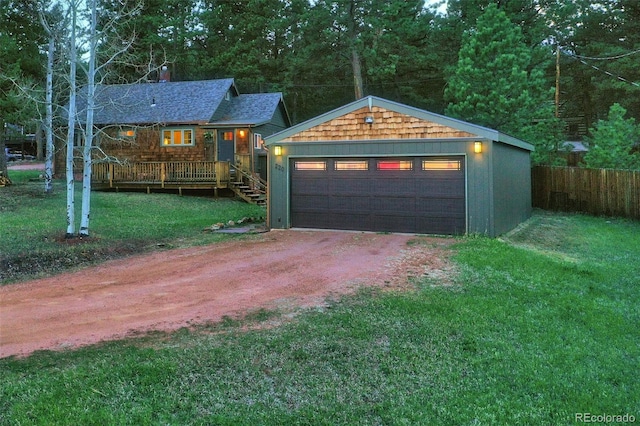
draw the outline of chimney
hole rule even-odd
[[[170,82],[170,73],[167,66],[162,66],[160,73],[159,82],[160,83]]]

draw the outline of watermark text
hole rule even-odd
[[[588,423],[636,423],[636,416],[629,414],[604,414],[582,413],[575,413],[575,422]]]

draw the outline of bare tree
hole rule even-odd
[[[77,53],[78,47],[76,43],[77,33],[77,19],[80,3],[75,0],[69,1],[69,11],[71,19],[69,38],[69,102],[67,128],[65,170],[66,184],[67,204],[66,208],[67,224],[66,237],[71,238],[75,237],[75,201],[74,192],[75,188],[74,173],[74,149],[75,141],[77,85],[76,81],[77,59]]]
[[[53,81],[56,43],[60,40],[64,40],[64,62],[69,65],[66,81],[69,91],[66,112],[66,124],[67,130],[64,142],[66,149],[65,168],[67,204],[66,211],[67,221],[66,238],[76,237],[75,214],[75,185],[74,166],[76,142],[82,139],[82,204],[79,236],[88,236],[91,201],[91,174],[94,155],[103,153],[99,146],[99,141],[102,130],[94,127],[94,111],[98,108],[97,89],[109,72],[109,66],[118,61],[127,63],[127,51],[132,47],[136,32],[125,30],[126,19],[140,12],[142,3],[138,3],[126,9],[113,10],[101,17],[100,26],[98,20],[98,0],[68,0],[64,5],[66,18],[60,21],[60,25],[54,25],[47,20],[48,15],[44,2],[41,11],[41,22],[49,37],[47,63],[47,79],[45,93],[45,112],[44,125],[46,137],[45,192],[52,192],[53,160],[55,150],[53,125],[54,119],[54,94]],[[77,71],[83,71],[86,76],[87,86],[78,89]],[[88,11],[89,27],[84,32],[79,26]],[[147,64],[150,73],[158,69]],[[141,80],[147,80],[146,74]],[[62,10],[57,10],[62,16]]]
[[[96,108],[96,89],[108,72],[107,67],[126,53],[133,43],[135,33],[130,33],[125,37],[107,41],[103,33],[117,34],[127,16],[139,12],[141,6],[138,4],[128,10],[122,9],[102,20],[102,26],[98,30],[98,9],[97,0],[68,0],[64,5],[67,16],[62,25],[57,27],[48,22],[46,18],[47,12],[42,8],[41,21],[49,37],[47,67],[47,78],[45,94],[45,116],[44,123],[46,138],[45,192],[51,192],[53,188],[52,184],[54,147],[53,114],[54,98],[53,82],[54,72],[54,53],[58,37],[65,39],[65,58],[68,65],[67,81],[69,93],[66,114],[66,122],[67,132],[64,141],[66,149],[65,164],[66,192],[67,203],[66,210],[67,227],[66,238],[76,237],[75,212],[75,185],[74,166],[76,141],[82,139],[82,162],[83,166],[81,219],[78,235],[88,237],[91,200],[91,173],[94,149],[101,152],[95,143],[99,130],[94,125],[94,112]],[[77,82],[77,74],[80,69],[86,74],[87,86],[79,90]],[[87,31],[81,31],[79,24],[86,11],[89,12],[89,27]],[[78,95],[86,99],[86,110],[79,110]],[[78,115],[87,113],[83,118]],[[86,69],[83,61],[86,57]]]
[[[87,88],[87,106],[85,128],[85,143],[83,149],[83,176],[82,209],[79,235],[83,236],[89,236],[89,230],[90,207],[91,191],[92,149],[94,134],[95,85],[96,71],[96,59],[98,39],[97,38],[97,19],[96,0],[90,0],[90,10],[91,14],[89,42],[89,58],[87,75],[88,79]]]
[[[90,23],[88,41],[89,45],[88,54],[88,65],[86,70],[87,80],[87,100],[86,119],[83,127],[84,133],[83,160],[82,209],[79,236],[89,236],[92,164],[92,160],[96,130],[94,126],[94,112],[96,108],[96,87],[99,82],[99,75],[106,75],[105,69],[111,64],[116,61],[128,51],[134,42],[134,34],[130,34],[128,38],[120,39],[111,46],[100,46],[107,41],[101,34],[108,32],[117,33],[117,27],[129,16],[138,12],[141,7],[141,3],[128,10],[122,9],[104,22],[100,31],[98,31],[97,0],[89,0]],[[103,48],[104,60],[98,65],[99,46]]]
[[[55,46],[55,39],[53,34],[49,34],[49,39],[47,55],[47,72],[45,94],[45,102],[46,108],[44,129],[45,131],[45,158],[44,189],[45,193],[53,193],[53,158],[55,149],[53,135],[53,70]]]
[[[58,7],[50,13],[42,8],[40,11],[40,21],[48,36],[46,77],[45,92],[45,116],[43,121],[44,125],[45,139],[45,162],[44,185],[44,193],[53,193],[53,159],[55,151],[53,124],[54,119],[53,114],[53,91],[54,63],[56,46],[56,42],[61,35],[61,31],[65,25],[62,21],[62,11]],[[56,13],[58,21],[56,25],[56,18],[51,17]]]

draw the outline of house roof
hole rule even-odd
[[[588,148],[585,146],[583,142],[579,141],[565,141],[562,145],[562,149],[566,151],[573,152],[587,152]]]
[[[237,94],[233,79],[219,79],[213,80],[158,83],[147,83],[112,85],[100,85],[96,87],[96,107],[94,115],[94,123],[98,125],[119,124],[180,123],[205,123],[209,121],[229,90]],[[80,120],[84,121],[87,103],[86,90],[78,95],[78,112]]]
[[[373,96],[369,96],[356,101],[296,125],[265,138],[265,144],[268,146],[283,140],[305,130],[309,129],[365,107],[371,108],[374,106],[389,110],[446,126],[476,135],[481,138],[492,140],[515,146],[526,150],[533,151],[534,149],[533,145],[492,129],[487,128],[460,120],[430,112],[395,102]]]
[[[122,124],[126,125],[153,124],[204,124],[211,123],[217,125],[259,125],[269,122],[283,99],[281,93],[243,94],[239,95],[233,79],[225,79],[198,81],[112,85],[100,85],[96,87],[96,108],[94,112],[94,124],[99,125]],[[87,104],[86,89],[79,93],[77,102],[79,120],[85,122]],[[227,99],[227,93],[232,95]]]
[[[234,98],[226,105],[221,107],[216,113],[212,123],[217,125],[240,126],[238,125],[256,126],[270,122],[280,103],[283,102],[281,93],[262,93],[260,94],[242,94]]]

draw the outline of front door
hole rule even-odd
[[[204,134],[205,157],[205,161],[211,162],[215,161],[216,154],[213,134],[212,134],[208,132]]]
[[[234,162],[235,150],[234,134],[233,130],[219,130],[218,138],[217,151],[217,161],[228,161],[232,164]]]

